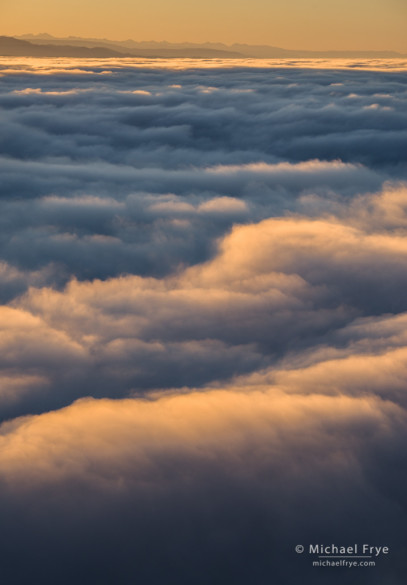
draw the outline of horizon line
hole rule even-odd
[[[407,50],[403,51],[388,48],[382,49],[362,48],[364,49],[350,48],[345,48],[341,49],[335,48],[325,48],[311,49],[300,47],[295,48],[265,43],[254,44],[252,43],[235,41],[231,43],[219,40],[191,41],[193,40],[174,41],[151,39],[144,39],[140,40],[129,37],[120,39],[101,36],[83,36],[71,34],[68,36],[59,36],[46,32],[37,33],[28,32],[21,34],[0,34],[0,36],[20,39],[28,36],[42,40],[46,40],[44,37],[57,40],[79,40],[106,41],[114,43],[123,43],[127,42],[142,43],[164,43],[170,45],[180,45],[191,44],[199,46],[208,45],[221,45],[227,47],[241,46],[252,47],[277,49],[287,51],[298,51],[310,53],[345,53],[349,52],[356,53],[361,53],[365,52],[374,53],[390,53],[397,54],[404,57],[407,56]]]

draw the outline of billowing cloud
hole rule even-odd
[[[87,557],[82,566],[81,580],[108,582],[112,575],[144,579],[149,575],[158,582],[168,574],[186,585],[200,567],[216,584],[232,577],[243,583],[253,571],[261,578],[288,580],[299,578],[324,582],[306,558],[296,559],[292,548],[299,542],[318,542],[325,537],[339,542],[384,540],[392,550],[392,558],[378,558],[375,573],[379,579],[391,572],[403,551],[395,534],[402,534],[406,516],[402,509],[403,491],[393,483],[403,475],[403,447],[406,437],[405,411],[390,402],[368,397],[289,396],[275,386],[263,391],[239,387],[164,397],[146,401],[82,400],[65,409],[4,424],[1,429],[1,496],[7,499],[18,530],[1,541],[7,554],[19,543],[25,545],[24,555],[32,575],[61,574],[61,583],[69,583],[84,549]],[[348,577],[349,583],[369,582],[357,571]],[[21,565],[13,573],[20,581],[28,572]],[[50,560],[44,567],[40,552],[45,547]],[[24,517],[17,507],[33,510]],[[402,583],[396,569],[394,583]],[[5,566],[10,566],[10,554],[6,555]]]
[[[267,219],[258,223],[236,226],[220,241],[212,259],[163,278],[129,275],[102,280],[84,281],[73,280],[62,290],[44,286],[32,286],[4,309],[5,315],[11,315],[4,334],[4,367],[11,363],[30,374],[34,365],[40,374],[58,387],[58,392],[45,394],[42,401],[50,407],[62,406],[83,395],[117,398],[145,393],[152,389],[202,385],[271,367],[279,369],[284,362],[312,355],[318,364],[324,348],[328,357],[347,357],[361,353],[361,363],[368,363],[365,354],[382,354],[387,350],[403,348],[404,337],[396,343],[388,332],[380,344],[370,332],[384,322],[382,315],[395,314],[388,322],[398,323],[407,310],[405,297],[399,293],[406,287],[407,248],[405,242],[403,213],[394,214],[394,205],[402,206],[404,191],[399,189],[353,199],[348,206],[335,204],[336,216],[331,211],[318,218],[295,215]],[[20,404],[6,405],[6,413],[23,414],[32,408],[29,393],[23,395]],[[169,198],[160,212],[168,214]],[[367,319],[371,320],[370,328],[360,329]],[[389,213],[381,212],[381,226],[377,210],[388,209]],[[399,396],[400,387],[390,394]],[[85,197],[82,205],[91,205]],[[356,331],[361,338],[355,341]]]
[[[2,180],[0,199],[0,499],[3,522],[3,575],[9,585],[22,585],[32,580],[47,584],[205,583],[340,585],[345,577],[349,585],[404,585],[405,475],[407,340],[407,176],[403,154],[407,145],[406,82],[403,63],[355,63],[329,70],[324,63],[239,63],[181,63],[117,61],[16,61],[2,71],[0,161]],[[323,543],[350,546],[356,542],[391,547],[391,556],[378,559],[374,569],[313,569],[311,559],[293,552],[297,544]]]

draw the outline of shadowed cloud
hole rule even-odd
[[[2,69],[0,163],[3,178],[0,195],[0,503],[2,514],[3,575],[8,585],[22,585],[33,579],[45,585],[169,584],[342,585],[344,577],[349,585],[404,585],[405,482],[407,319],[407,177],[404,154],[407,144],[406,79],[402,64],[387,63],[388,70],[371,71],[374,61],[330,70],[322,62],[273,64],[180,63],[115,61],[16,61]],[[356,542],[390,547],[391,557],[378,559],[376,568],[313,569],[310,556],[295,555],[296,544],[324,543],[348,546]]]

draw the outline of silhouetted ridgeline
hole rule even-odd
[[[91,57],[98,58],[121,57],[126,56],[121,53],[114,50],[101,47],[85,47],[65,45],[44,45],[36,44],[11,37],[2,36],[0,39],[0,54],[3,56],[23,56],[46,57]]]
[[[2,36],[0,39],[0,56],[52,57],[98,58],[138,57],[145,58],[180,58],[184,57],[193,58],[241,58],[245,56],[236,52],[213,49],[199,48],[201,47],[167,49],[159,48],[152,50],[140,49],[136,51],[122,47],[118,50],[103,46],[83,46],[75,44],[64,45],[60,42],[39,44],[11,37]]]
[[[313,51],[293,50],[264,45],[233,44],[229,46],[222,43],[206,43],[200,44],[190,43],[146,42],[137,42],[132,40],[118,41],[103,39],[72,37],[59,39],[46,34],[41,35],[25,35],[19,38],[9,37],[4,36],[0,37],[0,55],[3,56],[101,58],[135,57],[146,58],[272,58],[401,58],[406,56],[393,51]]]

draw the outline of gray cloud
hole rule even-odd
[[[0,202],[0,505],[2,512],[3,575],[9,585],[22,585],[32,580],[47,584],[205,583],[340,585],[345,577],[350,585],[402,585],[404,581],[406,393],[407,177],[404,156],[406,144],[405,71],[382,71],[288,67],[220,67],[172,69],[146,63],[141,68],[115,61],[21,63],[2,68],[0,162],[2,177]],[[295,544],[334,543],[348,546],[357,542],[391,547],[391,558],[379,559],[374,569],[312,569],[310,559],[294,554]]]
[[[403,474],[402,455],[405,438],[405,413],[393,405],[370,398],[289,397],[275,388],[266,392],[244,391],[240,388],[163,398],[153,401],[81,401],[65,410],[17,420],[2,427],[2,497],[10,504],[4,518],[13,518],[14,530],[2,539],[5,555],[5,570],[12,575],[10,582],[21,583],[29,572],[48,582],[52,574],[68,584],[80,565],[79,583],[148,578],[157,583],[166,578],[188,584],[196,576],[199,584],[209,577],[217,584],[231,578],[243,583],[250,576],[260,583],[266,579],[288,583],[301,575],[305,582],[326,583],[327,575],[310,566],[310,557],[296,557],[293,547],[300,542],[385,542],[392,550],[391,558],[378,558],[376,569],[348,571],[348,583],[378,583],[389,576],[392,583],[402,583],[402,549],[396,534],[403,534],[405,519],[401,506],[403,495],[394,482]],[[11,572],[17,544],[23,544],[28,567],[19,565]],[[339,584],[344,575],[333,572],[327,582]],[[41,562],[40,549],[47,548],[48,564]],[[25,455],[18,449],[22,442],[27,446]],[[32,508],[30,515],[20,513]]]
[[[2,130],[0,166],[3,178],[1,192],[2,242],[1,257],[19,268],[39,270],[49,262],[58,262],[66,274],[83,278],[106,277],[124,273],[163,275],[175,269],[178,263],[193,264],[208,258],[213,253],[215,240],[227,232],[235,221],[252,221],[296,211],[298,198],[305,193],[319,193],[326,199],[341,199],[380,189],[385,181],[405,177],[404,161],[406,116],[403,106],[406,91],[403,73],[284,69],[222,69],[198,70],[132,69],[110,63],[110,74],[103,73],[108,62],[99,67],[86,65],[81,75],[60,69],[51,74],[32,75],[30,68],[18,75],[3,76],[0,97]],[[218,197],[237,197],[246,203],[247,214],[206,218],[189,216],[189,225],[175,224],[152,212],[150,198],[170,195],[196,206]],[[83,196],[106,198],[113,204],[87,212],[84,205],[75,203]],[[92,241],[81,242],[84,235],[113,236],[104,258]],[[302,162],[311,159],[330,160],[332,164],[303,168]],[[73,198],[72,205],[59,208],[49,198]],[[264,169],[249,166],[265,162]],[[213,171],[220,166],[226,167],[222,173]],[[333,164],[338,158],[348,164]],[[178,218],[173,208],[172,219]]]

